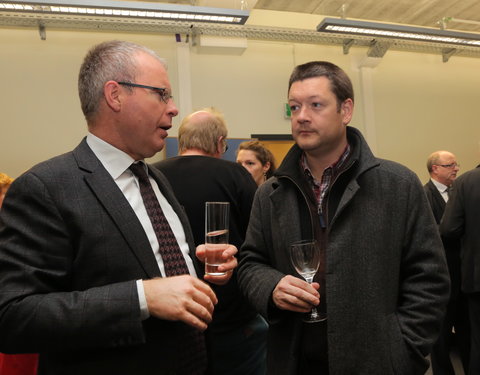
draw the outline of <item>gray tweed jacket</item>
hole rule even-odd
[[[439,332],[449,293],[449,278],[438,230],[420,182],[414,173],[397,163],[375,158],[358,130],[348,127],[347,132],[352,151],[345,170],[335,182],[328,196],[326,288],[328,323],[328,354],[330,375],[423,375],[428,366],[427,355]],[[308,193],[305,189],[299,165],[300,149],[295,144],[290,151],[274,177],[261,186],[256,194],[246,239],[240,253],[239,276],[240,287],[252,303],[270,322],[268,349],[268,375],[295,375],[298,369],[301,323],[299,314],[278,310],[272,303],[271,296],[276,284],[287,274],[297,275],[289,262],[288,250],[289,244],[301,238],[308,225],[319,226],[318,217],[308,215]]]

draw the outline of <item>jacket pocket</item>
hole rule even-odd
[[[387,316],[388,327],[390,348],[390,354],[392,370],[392,373],[396,375],[423,375],[428,368],[428,362],[425,358],[416,356],[414,352],[409,347],[403,336],[396,313],[393,313]]]

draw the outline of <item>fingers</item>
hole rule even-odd
[[[236,257],[227,253],[226,255],[227,249],[222,255],[223,260],[224,258],[224,263],[220,264],[218,268],[219,272],[229,272],[234,270],[238,265],[238,261]]]
[[[288,275],[282,278],[275,288],[272,295],[273,301],[278,308],[291,311],[300,312],[308,312],[314,306],[318,305],[320,301],[320,297],[318,292],[314,287],[303,280],[291,275]]]
[[[218,300],[214,292],[209,285],[199,279],[195,278],[192,278],[195,285],[201,293],[200,296],[204,296],[208,297],[208,301],[211,306],[211,310],[213,313],[213,308],[218,302]]]
[[[204,282],[189,275],[183,275],[181,276],[169,277],[143,281],[148,310],[152,316],[163,319],[176,321],[182,321],[200,330],[205,330],[212,319],[214,305],[218,303],[217,297],[211,288]]]
[[[206,249],[205,245],[203,244],[196,246],[196,257],[203,263],[205,263]]]
[[[238,252],[238,248],[237,250],[236,246],[232,245],[229,244],[222,254],[222,256],[224,259],[228,259],[234,257]]]
[[[233,245],[229,244],[223,252],[221,257],[225,260],[229,260],[235,256],[238,252],[238,249]],[[205,263],[206,252],[206,248],[205,244],[201,244],[196,247],[196,255],[199,260],[203,263]]]

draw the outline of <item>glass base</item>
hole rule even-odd
[[[305,316],[302,320],[303,322],[308,323],[314,323],[321,322],[327,320],[327,317],[325,313],[319,312],[315,309],[311,309],[313,310]]]

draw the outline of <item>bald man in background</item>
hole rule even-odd
[[[460,273],[460,241],[456,239],[449,239],[442,236],[442,240],[444,247],[451,280],[451,292],[443,327],[440,335],[432,350],[431,358],[433,375],[456,375],[450,359],[450,352],[456,344],[464,369],[468,369],[469,355],[469,335],[468,312],[465,295],[460,290],[461,278]],[[427,168],[431,178],[424,186],[425,191],[437,224],[440,224],[445,208],[450,188],[456,178],[460,168],[453,153],[446,151],[436,151],[430,155],[427,161]]]
[[[174,190],[176,197],[185,210],[190,222],[195,242],[202,245],[205,241],[205,201],[223,201],[230,202],[230,219],[229,232],[230,242],[240,248],[244,240],[254,196],[257,186],[249,172],[240,165],[231,161],[221,159],[227,148],[227,125],[223,114],[214,108],[210,107],[193,113],[184,118],[178,130],[179,156],[170,158],[154,164],[167,178]],[[237,284],[237,272],[234,270],[231,281],[225,285],[213,287],[218,299],[212,322],[207,333],[207,343],[209,350],[209,375],[263,375],[266,371],[266,355],[267,323],[250,305],[242,295]]]

